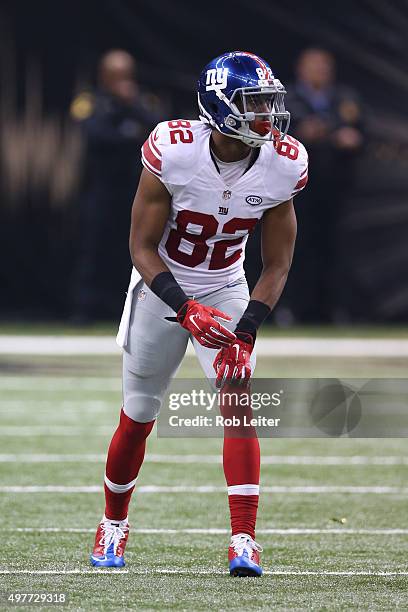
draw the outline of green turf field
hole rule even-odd
[[[3,538],[0,555],[0,592],[51,593],[66,592],[68,600],[65,609],[80,610],[231,610],[408,609],[408,473],[407,444],[405,439],[360,440],[350,439],[261,440],[264,459],[261,484],[267,490],[261,494],[257,539],[264,549],[262,560],[266,574],[260,579],[232,579],[227,575],[228,512],[220,459],[221,439],[157,439],[154,431],[149,440],[147,459],[141,473],[130,516],[132,530],[127,550],[126,570],[96,570],[87,565],[95,528],[103,510],[102,480],[106,448],[117,421],[121,399],[120,360],[116,357],[38,357],[1,355],[0,362],[0,529]],[[324,359],[290,358],[263,358],[258,360],[258,376],[406,376],[406,364],[402,358]],[[195,359],[187,357],[179,376],[200,375]],[[41,609],[37,604],[24,609]]]

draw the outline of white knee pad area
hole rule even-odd
[[[159,413],[161,405],[161,400],[158,396],[148,395],[138,392],[128,392],[124,400],[124,405],[123,409],[126,415],[133,420],[140,423],[145,423],[156,419]]]

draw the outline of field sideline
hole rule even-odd
[[[93,570],[88,564],[94,529],[103,509],[102,478],[106,447],[117,420],[121,399],[120,358],[118,352],[87,354],[6,352],[5,337],[0,337],[0,505],[2,545],[0,556],[0,592],[67,592],[68,610],[174,610],[368,609],[387,610],[408,607],[408,540],[407,501],[408,493],[406,439],[261,439],[264,457],[257,539],[264,548],[262,559],[266,575],[261,579],[230,579],[226,572],[226,549],[228,541],[228,519],[225,486],[220,461],[221,439],[158,439],[154,431],[149,439],[147,459],[140,475],[130,514],[132,528],[125,570]],[[360,351],[309,354],[286,342],[286,352],[259,351],[257,376],[406,377],[406,354],[390,349],[360,352],[375,335],[361,335]],[[202,376],[194,357],[187,355],[179,374],[183,377]],[[301,334],[290,337],[301,346],[314,346]],[[285,336],[264,338],[267,347],[276,340],[285,343]],[[407,337],[402,334],[391,341],[403,348]],[[8,328],[5,335],[25,337]],[[341,347],[341,338],[329,342]],[[33,335],[39,347],[42,337]]]
[[[366,357],[399,358],[408,358],[408,339],[400,338],[387,339],[383,338],[310,338],[284,337],[280,338],[260,337],[257,341],[257,355],[268,357],[345,357],[362,358]],[[0,354],[9,355],[119,355],[121,350],[117,345],[113,337],[99,336],[33,336],[5,335],[0,337]],[[186,356],[194,356],[194,350],[190,342],[187,348]]]

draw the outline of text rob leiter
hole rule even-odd
[[[172,427],[185,427],[190,428],[213,427],[278,427],[280,422],[280,418],[265,417],[260,415],[256,417],[248,418],[245,414],[241,417],[235,416],[228,418],[218,415],[214,417],[199,415],[192,417],[181,417],[177,415],[171,415],[169,418],[169,425]]]

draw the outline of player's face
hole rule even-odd
[[[245,101],[241,99],[237,105],[241,112],[252,112],[258,115],[254,121],[250,122],[250,129],[262,136],[266,135],[270,132],[272,127],[270,118],[270,114],[273,109],[274,94],[252,93],[254,94],[245,94]]]
[[[285,109],[284,98],[286,92],[281,82],[277,79],[272,79],[267,81],[258,80],[258,86],[248,87],[244,87],[236,89],[231,98],[231,102],[236,105],[234,109],[241,122],[245,122],[242,126],[243,139],[247,137],[247,132],[254,140],[263,141],[279,141],[286,133],[289,125],[290,115]]]
[[[266,113],[268,114],[272,112],[273,104],[273,94],[248,94],[246,98],[247,111],[251,112],[260,113]]]

